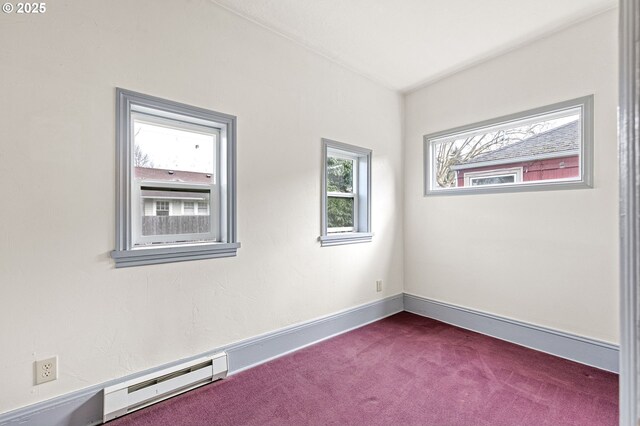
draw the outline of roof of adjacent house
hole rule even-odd
[[[145,167],[135,167],[135,178],[143,180],[160,181],[183,183],[212,184],[213,174],[209,173],[174,170],[162,169]]]
[[[472,165],[476,166],[480,163],[490,162],[493,164],[506,163],[539,157],[544,158],[552,158],[554,153],[574,155],[579,153],[580,139],[580,122],[576,120],[535,135],[521,141],[493,151],[488,152],[452,167],[453,170],[468,168]]]

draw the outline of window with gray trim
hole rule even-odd
[[[373,235],[371,231],[371,168],[372,150],[322,138],[322,221],[320,241],[323,246],[357,243],[371,241]]]
[[[444,131],[424,136],[424,175],[425,195],[439,195],[557,189],[587,188],[592,186],[593,118],[593,95]]]
[[[235,147],[236,120],[233,116],[117,88],[117,198],[116,249],[111,253],[117,267],[121,267],[211,258],[235,256],[240,245],[236,240]]]

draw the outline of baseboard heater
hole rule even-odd
[[[226,377],[228,369],[227,357],[226,353],[222,352],[209,357],[201,358],[134,379],[104,388],[103,423],[195,388],[219,379]]]

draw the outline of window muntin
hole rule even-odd
[[[322,216],[322,224],[320,240],[322,246],[371,241],[371,162],[371,150],[350,145],[339,142],[323,139]]]
[[[112,254],[117,267],[132,266],[188,260],[235,256],[240,245],[236,240],[235,148],[236,120],[233,116],[117,88],[117,155],[118,163],[117,188],[116,247]]]
[[[497,192],[539,189],[558,189],[590,187],[592,176],[592,122],[593,96],[578,99],[425,136],[425,195],[430,195],[477,192]],[[514,174],[515,168],[522,171]]]

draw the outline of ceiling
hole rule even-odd
[[[300,44],[388,87],[404,92],[516,47],[552,32],[616,6],[617,0],[211,0],[217,4]]]

